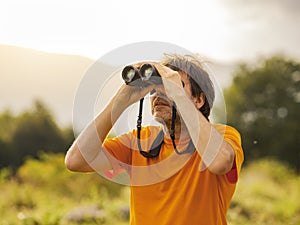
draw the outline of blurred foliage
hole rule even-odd
[[[257,160],[248,164],[246,168],[242,170],[238,185],[228,213],[228,219],[231,225],[237,225],[241,224],[245,225],[260,224],[285,225],[300,225],[300,177],[294,170],[278,161],[267,159]]]
[[[33,157],[37,157],[39,151],[50,152],[65,152],[71,144],[74,138],[72,128],[60,128],[55,122],[49,111],[41,101],[36,101],[33,108],[16,116],[12,115],[9,111],[6,111],[0,115],[0,168],[9,166],[15,168],[19,166],[23,163],[25,158],[29,156]]]
[[[74,225],[78,224],[85,225],[94,225],[98,224],[109,225],[123,225],[128,224],[129,194],[129,188],[109,181],[95,173],[82,174],[69,172],[63,166],[64,154],[50,154],[42,153],[38,159],[27,159],[13,177],[8,169],[0,169],[0,190],[1,194],[0,209],[0,225]],[[266,160],[258,160],[243,168],[230,208],[227,215],[229,225],[250,225],[254,224],[267,225],[300,225],[300,176],[289,167],[278,161],[268,159]],[[68,220],[66,216],[78,209],[82,210],[88,208],[97,208],[103,211],[104,215],[102,219],[96,219],[91,216],[84,218],[79,222]]]
[[[276,56],[266,59],[254,66],[246,65],[241,65],[235,74],[232,85],[224,92],[226,103],[228,124],[237,128],[241,132],[246,162],[268,156],[286,162],[300,173],[300,140],[299,136],[300,130],[299,122],[300,108],[300,63],[280,56]]]
[[[40,153],[38,159],[28,158],[23,165],[19,168],[13,177],[7,168],[0,170],[0,190],[1,194],[0,209],[0,225],[8,224],[23,225],[52,225],[65,224],[72,225],[73,223],[66,221],[63,222],[64,217],[67,213],[80,206],[86,206],[95,205],[98,207],[107,209],[107,213],[117,214],[115,212],[111,212],[112,208],[116,209],[115,204],[119,204],[119,197],[128,200],[128,198],[122,196],[128,193],[123,186],[116,184],[105,179],[95,173],[81,174],[67,171],[64,165],[64,154],[58,153]],[[113,215],[112,218],[107,220],[105,224],[115,224],[114,220],[119,218]],[[88,224],[100,224],[98,223],[92,223],[90,220]]]
[[[16,176],[21,183],[28,183],[32,184],[37,187],[46,187],[53,192],[60,194],[67,195],[70,193],[76,193],[79,201],[86,193],[86,184],[91,183],[96,192],[100,191],[103,193],[108,190],[110,191],[104,194],[110,196],[108,197],[118,196],[119,192],[119,187],[113,183],[109,182],[108,180],[102,179],[95,173],[92,173],[88,175],[84,175],[76,173],[68,172],[65,167],[63,154],[51,154],[42,152],[37,159],[30,158],[26,160],[26,163],[21,166],[18,170]]]

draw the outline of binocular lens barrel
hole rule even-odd
[[[141,66],[140,71],[141,76],[143,80],[148,80],[153,74],[154,76],[155,70],[155,68],[150,64],[145,64]]]
[[[133,82],[134,77],[137,76],[138,76],[138,71],[132,66],[127,66],[123,69],[122,73],[122,77],[123,79],[126,83],[127,84],[131,82],[132,80]]]
[[[134,80],[141,79],[142,81],[146,81],[150,79],[153,76],[159,76],[159,75],[156,69],[153,65],[149,64],[144,64],[138,69],[130,65],[125,67],[122,72],[122,77],[126,84],[128,84],[134,81]]]

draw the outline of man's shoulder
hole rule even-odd
[[[240,136],[240,134],[238,130],[232,126],[224,124],[213,124],[214,128],[220,133],[223,134],[231,134],[236,136]]]

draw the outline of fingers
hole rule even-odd
[[[162,78],[181,77],[180,76],[178,72],[178,71],[173,70],[170,68],[159,63],[153,63],[153,64],[159,73]]]
[[[171,86],[176,89],[176,87],[183,88],[182,79],[180,73],[177,71],[173,70],[170,68],[166,66],[162,65],[158,63],[154,63],[156,64],[153,64],[159,73],[162,79],[164,85],[166,88],[166,85],[170,87]]]

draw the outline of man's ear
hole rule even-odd
[[[205,101],[205,97],[204,93],[200,93],[199,96],[195,97],[193,97],[193,101],[197,109],[199,109],[204,105]]]

